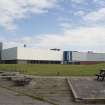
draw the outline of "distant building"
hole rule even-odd
[[[70,51],[64,51],[63,54],[63,63],[66,64],[93,64],[105,62],[105,53],[100,53],[86,52]]]
[[[7,63],[13,64],[11,63],[20,64],[41,64],[39,63],[44,64],[61,64],[62,58],[62,51],[46,50],[40,49],[26,48],[27,47],[23,48],[16,47],[12,48],[4,49],[2,52],[2,59],[4,63],[9,64]]]
[[[20,48],[21,47],[16,47],[5,49],[4,50],[1,42],[0,44],[0,63],[9,64],[93,64],[105,62],[105,53],[95,53],[91,51],[86,52],[70,51],[63,51],[59,49],[54,48],[54,49],[47,50],[41,49],[36,49],[24,47]]]

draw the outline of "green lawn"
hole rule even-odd
[[[58,75],[63,76],[91,76],[97,73],[100,69],[105,68],[105,63],[101,64],[89,65],[62,65],[58,64],[60,65],[54,64],[34,64],[36,65],[32,64],[34,65],[28,64],[29,65],[19,64],[0,64],[0,70],[3,71],[3,70],[8,71],[17,71],[27,74],[42,76],[54,76]]]

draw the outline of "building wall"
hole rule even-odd
[[[2,52],[3,46],[2,42],[0,42],[0,61],[2,58]]]
[[[87,53],[87,61],[105,61],[105,53]]]
[[[2,60],[16,60],[17,58],[17,47],[13,47],[15,48],[4,49],[2,52]]]
[[[55,61],[62,61],[62,57],[63,57],[62,51],[58,51],[48,50],[34,49],[30,48],[18,48],[17,51],[17,59],[22,60],[42,60]]]
[[[73,61],[105,61],[105,53],[95,53],[81,52],[72,52],[72,57]]]
[[[63,54],[63,60],[66,61],[72,61],[72,51],[64,51]]]
[[[61,64],[61,61],[54,61],[42,60],[17,60],[17,64]]]
[[[40,49],[24,48],[19,48],[16,47],[12,48],[6,49],[2,51],[2,61],[5,63],[12,63],[25,64],[29,63],[27,64],[40,64],[38,63],[47,64],[60,64],[61,62],[65,64],[93,64],[101,62],[105,62],[105,53],[98,53],[84,52],[70,51],[66,51],[62,52],[64,51],[47,50]]]
[[[83,64],[87,65],[94,64],[104,63],[105,61],[80,61],[80,64],[85,65]]]
[[[87,61],[87,53],[83,52],[74,52],[73,50],[72,55],[72,61]]]
[[[2,55],[2,60],[19,60],[19,62],[22,62],[22,60],[26,62],[28,60],[36,60],[41,61],[39,60],[50,61],[62,61],[62,57],[63,57],[62,51],[47,50],[39,49],[25,48],[21,48],[13,47],[15,48],[11,48],[3,50]]]
[[[63,56],[63,63],[66,64],[93,64],[105,62],[105,53],[100,53],[86,52],[70,51],[64,51]]]
[[[26,60],[17,60],[17,64],[28,64],[28,61]]]

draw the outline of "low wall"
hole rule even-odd
[[[93,64],[104,63],[105,61],[80,61],[80,64],[88,64],[86,65],[90,64]]]

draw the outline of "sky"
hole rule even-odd
[[[23,47],[26,43],[27,47],[38,48],[46,49],[59,48],[63,50],[78,51],[88,51],[101,52],[105,52],[105,0],[0,0],[0,41],[3,42],[3,48],[7,48],[19,46],[17,47]]]

